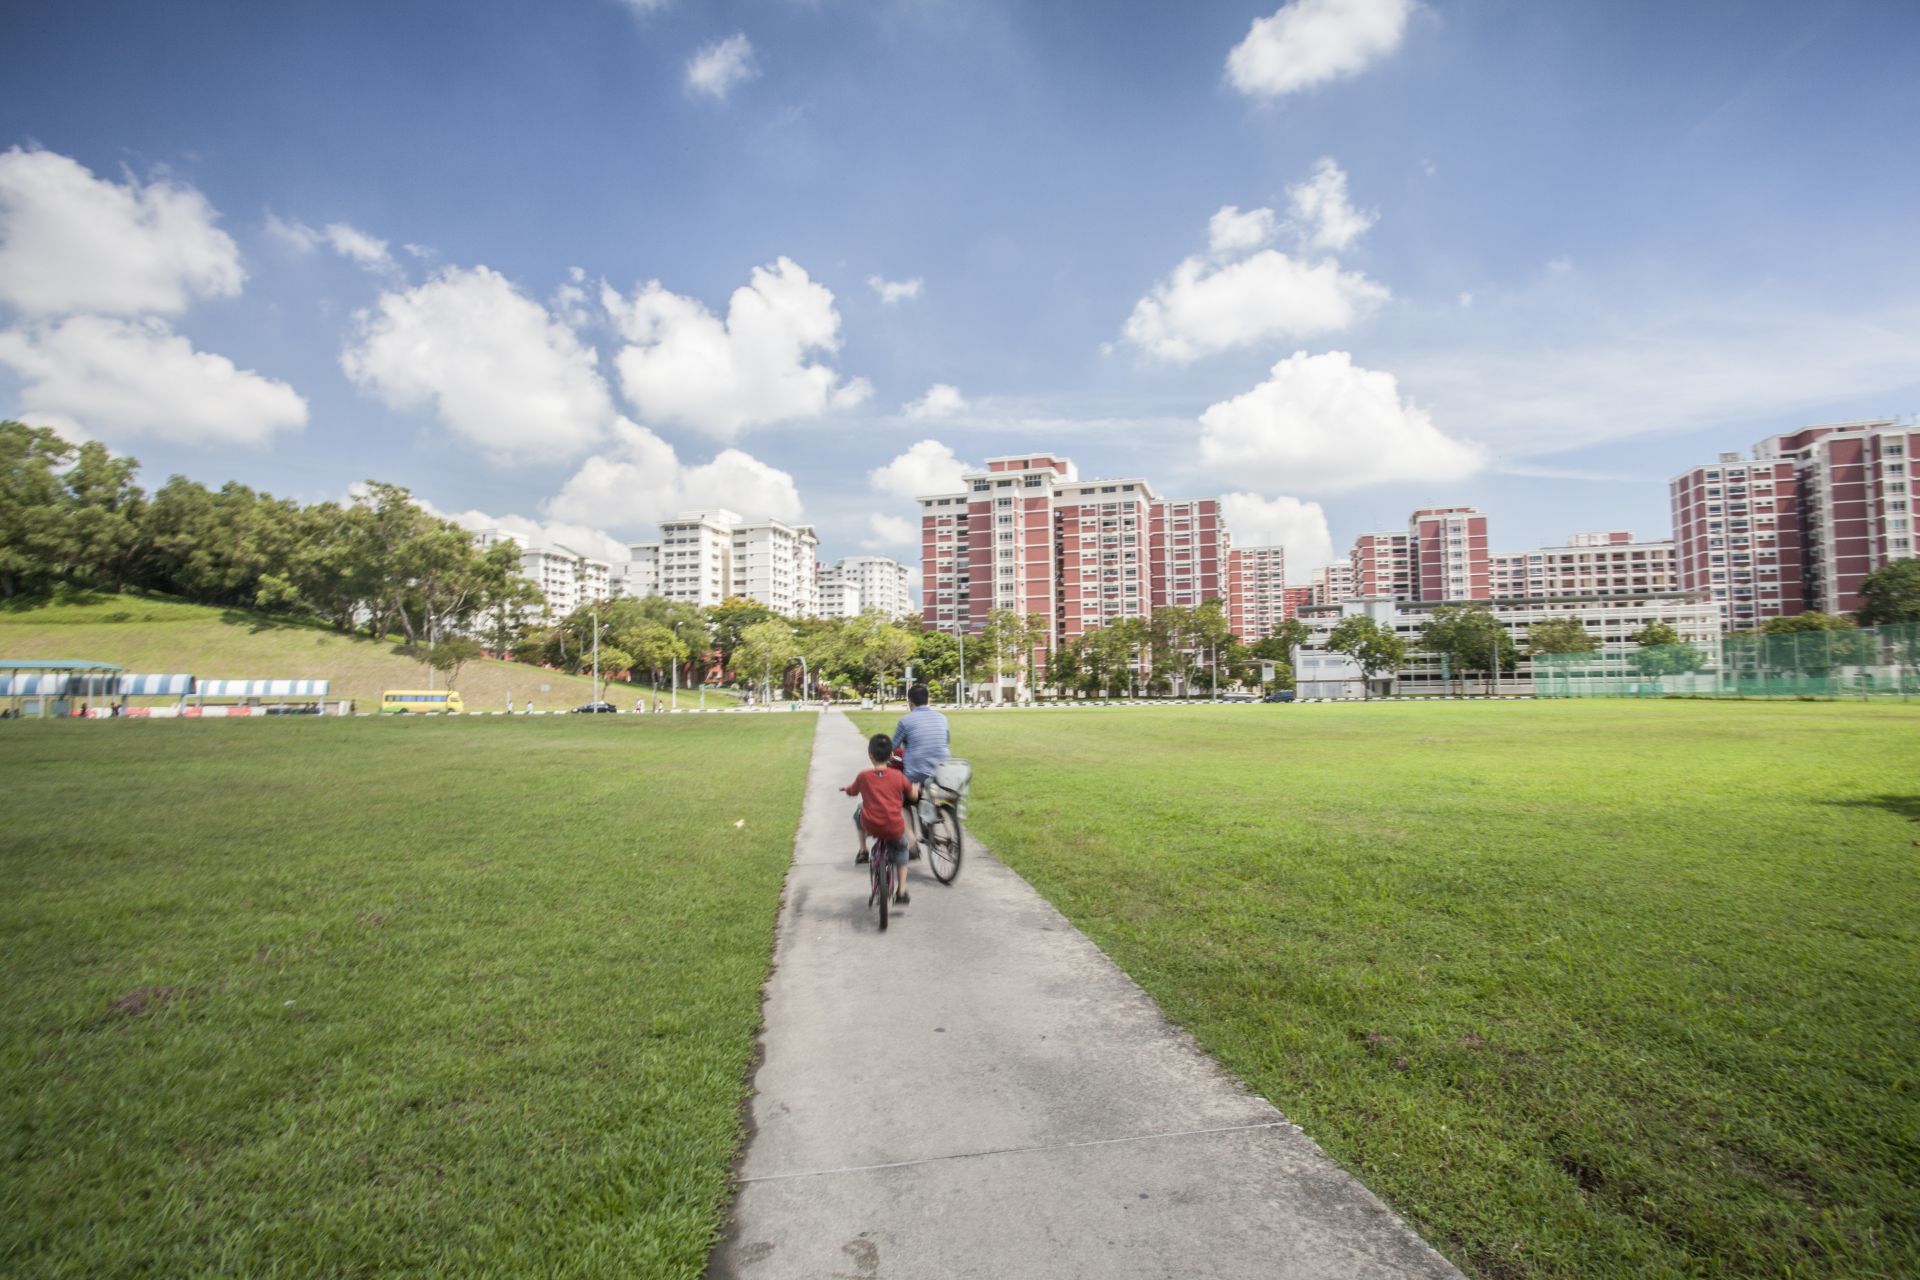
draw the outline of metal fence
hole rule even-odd
[[[1649,697],[1694,696],[1723,697],[1920,698],[1920,623],[1783,634],[1741,634],[1724,636],[1712,642],[1579,654],[1539,655],[1532,659],[1533,688],[1537,697]]]

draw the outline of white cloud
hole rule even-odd
[[[612,448],[588,458],[545,508],[551,519],[634,531],[684,510],[725,507],[749,517],[797,521],[802,515],[802,503],[792,476],[738,449],[723,449],[710,463],[684,467],[672,446],[645,428],[621,417],[612,428]]]
[[[1209,248],[1216,255],[1230,256],[1261,247],[1271,241],[1277,233],[1277,221],[1271,208],[1261,208],[1243,212],[1235,205],[1221,207],[1209,220]]]
[[[869,483],[874,490],[910,501],[924,495],[949,494],[963,490],[962,478],[965,473],[977,469],[958,459],[950,447],[936,440],[924,438],[886,464],[869,472]]]
[[[1424,409],[1401,397],[1394,375],[1355,366],[1347,352],[1333,351],[1312,357],[1301,351],[1275,365],[1267,380],[1240,396],[1210,406],[1201,416],[1200,460],[1218,475],[1261,487],[1335,491],[1388,481],[1444,482],[1467,477],[1487,464],[1484,449],[1444,434]]]
[[[20,417],[112,440],[143,436],[184,444],[258,445],[279,431],[303,428],[309,416],[305,400],[286,384],[237,367],[224,356],[194,350],[190,342],[158,318],[131,320],[98,316],[73,316],[58,322],[0,332],[0,361],[23,378]]]
[[[1470,291],[1463,291],[1458,294],[1457,301],[1458,306],[1463,309],[1471,309],[1474,304],[1474,294]]]
[[[397,272],[397,267],[389,252],[387,242],[344,223],[331,223],[324,230],[324,236],[334,250],[365,268],[382,273]]]
[[[1123,330],[1124,339],[1155,356],[1184,364],[1213,353],[1278,338],[1296,338],[1348,329],[1390,296],[1388,290],[1360,273],[1342,270],[1335,261],[1308,263],[1268,248],[1224,267],[1199,256],[1188,258],[1137,303]]]
[[[666,7],[671,0],[622,0],[626,7],[636,14],[643,16],[657,11]]]
[[[1323,157],[1315,163],[1313,175],[1308,181],[1288,188],[1294,224],[1308,247],[1333,252],[1345,251],[1376,222],[1378,214],[1354,209],[1348,198],[1347,175],[1332,158]]]
[[[1446,343],[1396,357],[1395,367],[1422,398],[1452,421],[1472,422],[1475,436],[1507,459],[1548,455],[1636,437],[1720,428],[1741,445],[1760,435],[1751,422],[1830,419],[1838,402],[1909,404],[1919,372],[1920,308],[1823,307],[1803,297],[1746,296],[1707,306],[1678,306],[1649,315],[1616,313],[1605,299],[1585,290],[1563,295],[1544,285],[1528,297],[1485,296],[1475,305],[1475,344]]]
[[[0,299],[33,316],[85,312],[121,315],[181,311],[195,298],[236,296],[246,277],[235,242],[215,225],[218,214],[198,190],[160,179],[144,184],[130,177],[123,185],[101,180],[74,160],[56,153],[15,147],[0,155]]]
[[[1399,46],[1414,0],[1294,0],[1267,17],[1255,19],[1245,39],[1231,51],[1227,61],[1228,80],[1241,92],[1255,97],[1277,97],[1358,72]]]
[[[1332,541],[1325,512],[1319,504],[1284,495],[1270,499],[1254,493],[1240,492],[1225,494],[1221,499],[1223,517],[1236,546],[1279,545],[1285,547],[1288,578],[1293,582],[1306,583],[1312,570],[1328,564],[1332,558]]]
[[[838,351],[840,322],[831,291],[810,279],[803,268],[783,256],[770,267],[755,267],[749,284],[733,291],[724,322],[697,300],[671,293],[652,280],[629,301],[607,286],[602,288],[602,304],[629,344],[615,357],[624,393],[644,419],[685,424],[727,440],[746,428],[789,419],[818,417],[830,409],[855,406],[871,395],[871,385],[861,377],[842,382],[834,368],[806,361],[809,353]]]
[[[874,514],[869,517],[869,536],[861,541],[862,548],[871,551],[884,551],[910,547],[917,549],[921,546],[921,530],[919,525],[908,519],[892,515]]]
[[[751,45],[743,33],[735,35],[703,48],[687,63],[686,82],[690,91],[706,94],[718,100],[724,100],[735,85],[758,74]]]
[[[890,281],[876,274],[869,276],[867,282],[884,304],[892,304],[900,301],[916,299],[922,294],[923,280],[918,277],[901,281]]]
[[[355,341],[341,355],[342,368],[354,383],[398,410],[431,406],[445,426],[496,459],[575,456],[602,439],[615,413],[593,349],[582,344],[574,332],[493,270],[483,266],[462,270],[448,269],[417,288],[383,293],[374,310],[357,314]]]
[[[933,384],[923,396],[903,406],[902,413],[910,419],[932,419],[949,417],[966,409],[968,404],[957,388],[949,384]]]
[[[342,256],[377,274],[396,277],[401,270],[391,254],[387,242],[344,222],[332,223],[320,230],[297,220],[285,220],[269,210],[265,223],[266,232],[302,254],[309,253],[323,244]],[[418,247],[408,245],[410,251]]]

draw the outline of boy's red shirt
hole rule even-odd
[[[911,784],[901,771],[886,767],[878,767],[863,771],[845,790],[845,794],[861,796],[862,802],[862,825],[871,836],[896,839],[905,834],[903,806],[911,797]]]

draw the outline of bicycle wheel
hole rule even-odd
[[[879,929],[882,933],[888,929],[889,909],[889,901],[892,890],[893,874],[891,868],[891,854],[883,841],[874,854],[875,873],[874,877],[877,890],[879,911],[878,924]],[[885,870],[880,869],[884,858]]]
[[[951,804],[937,804],[935,808],[933,820],[925,826],[924,837],[928,864],[937,880],[943,884],[951,884],[959,872],[963,855],[963,834],[956,814]]]

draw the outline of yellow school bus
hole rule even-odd
[[[457,691],[389,690],[383,692],[380,705],[380,714],[411,714],[458,713],[464,710],[460,695]]]

